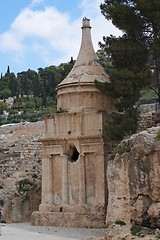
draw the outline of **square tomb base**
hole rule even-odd
[[[98,206],[94,207],[95,208],[78,206],[73,207],[61,206],[62,207],[57,207],[52,209],[56,211],[42,211],[44,207],[41,207],[41,211],[36,211],[32,213],[31,220],[31,224],[37,226],[49,226],[64,227],[68,227],[89,228],[104,228],[106,225],[106,221],[105,217],[106,215],[102,207]]]

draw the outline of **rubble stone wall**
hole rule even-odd
[[[16,222],[29,221],[33,211],[38,209],[41,199],[41,158],[42,144],[38,141],[39,137],[42,137],[44,132],[43,126],[43,122],[39,122],[35,123],[24,123],[12,125],[6,125],[0,127],[0,207],[2,207],[6,222]]]

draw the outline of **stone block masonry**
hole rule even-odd
[[[41,167],[42,144],[37,141],[39,137],[43,137],[43,120],[42,122],[32,123],[25,123],[10,125],[0,126],[0,147],[1,145],[0,154],[0,204],[3,209],[4,214],[6,222],[14,222],[29,221],[31,214],[34,210],[37,210],[41,200]]]

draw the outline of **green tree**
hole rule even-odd
[[[34,97],[36,97],[40,96],[41,92],[41,89],[39,77],[37,72],[33,70],[30,70],[30,68],[27,72],[27,78],[29,79],[30,83],[30,94],[33,94]]]
[[[38,70],[38,74],[40,78],[41,89],[42,105],[42,106],[46,107],[47,100],[45,99],[47,99],[48,89],[48,77],[44,69],[43,68],[39,68]]]
[[[10,72],[10,67],[8,65],[7,70],[8,75]]]
[[[9,79],[9,83],[8,86],[12,93],[12,97],[15,96],[19,95],[19,85],[16,77],[14,73],[12,72],[13,73],[9,73],[5,74],[7,75]]]
[[[5,101],[0,101],[0,114],[2,114],[4,110],[7,110],[7,105]]]
[[[75,61],[74,61],[72,57],[71,58],[70,62],[66,63],[62,63],[58,66],[56,75],[57,83],[58,85],[63,79],[64,81],[64,79],[69,73],[73,67]]]
[[[154,82],[150,83],[150,87],[156,91],[158,100],[160,104],[160,0],[133,0],[135,1],[129,0],[105,0],[103,5],[101,3],[101,10],[103,14],[107,20],[111,20],[113,24],[123,32],[123,38],[125,35],[127,39],[132,39],[132,40],[142,44],[145,46],[148,56],[147,67],[152,71],[152,75]],[[155,89],[155,82],[157,89]]]
[[[8,88],[9,88],[9,78],[7,74],[6,74],[2,77],[1,84],[1,89]]]
[[[4,74],[6,75],[2,77],[0,83],[0,99],[4,99],[9,97],[12,96],[12,93],[9,87],[9,78],[8,74]]]
[[[101,49],[102,50],[98,50],[96,53],[98,57],[100,63],[108,74],[110,74],[110,72],[112,68],[112,60],[111,56],[107,54],[107,52]]]
[[[18,73],[17,74],[17,79],[19,83],[20,88],[20,92],[21,96],[25,95],[29,96],[28,95],[32,94],[32,85],[31,81],[28,77],[28,71],[23,71]]]
[[[57,85],[56,82],[55,77],[55,73],[56,69],[55,66],[50,66],[45,68],[44,69],[43,76],[44,76],[46,83],[46,95],[48,96],[55,97],[55,89]]]
[[[6,88],[5,88],[1,90],[0,91],[0,99],[5,99],[11,96],[12,94],[10,89]]]
[[[157,89],[154,89],[157,94],[158,100],[160,103],[160,1],[154,0],[153,1],[147,0],[137,0],[133,1],[129,0],[105,0],[104,3],[100,6],[102,13],[106,19],[112,21],[113,24],[122,31],[122,36],[117,37],[113,36],[103,38],[104,43],[100,43],[101,48],[103,49],[112,60],[112,65],[113,69],[109,72],[111,82],[102,86],[98,82],[97,84],[99,88],[103,90],[106,94],[111,96],[116,99],[115,104],[117,112],[111,116],[111,120],[108,127],[110,138],[120,140],[126,135],[136,132],[137,128],[138,115],[137,110],[135,107],[138,100],[139,100],[141,89],[148,85],[152,88],[154,88],[155,85],[153,80],[156,80]]]

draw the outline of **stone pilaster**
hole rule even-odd
[[[85,181],[86,183],[85,174],[85,170],[86,172],[85,165],[85,156],[83,153],[81,156],[80,154],[79,166],[78,164],[79,172],[79,204],[86,204],[86,186]]]
[[[53,204],[54,200],[53,199],[53,178],[52,174],[53,170],[52,172],[53,166],[51,165],[53,165],[52,163],[53,159],[49,157],[45,157],[47,158],[43,158],[42,163],[42,204]]]
[[[62,169],[62,203],[64,204],[68,204],[69,202],[69,187],[68,172],[68,156],[64,155],[61,157],[63,157],[62,162],[63,160]]]
[[[104,161],[104,157],[102,153],[95,153],[94,157],[95,159],[95,169],[96,175],[95,192],[95,199],[97,204],[99,204],[104,205],[105,203],[105,197],[106,199],[105,192],[105,179],[106,175],[105,177]]]

